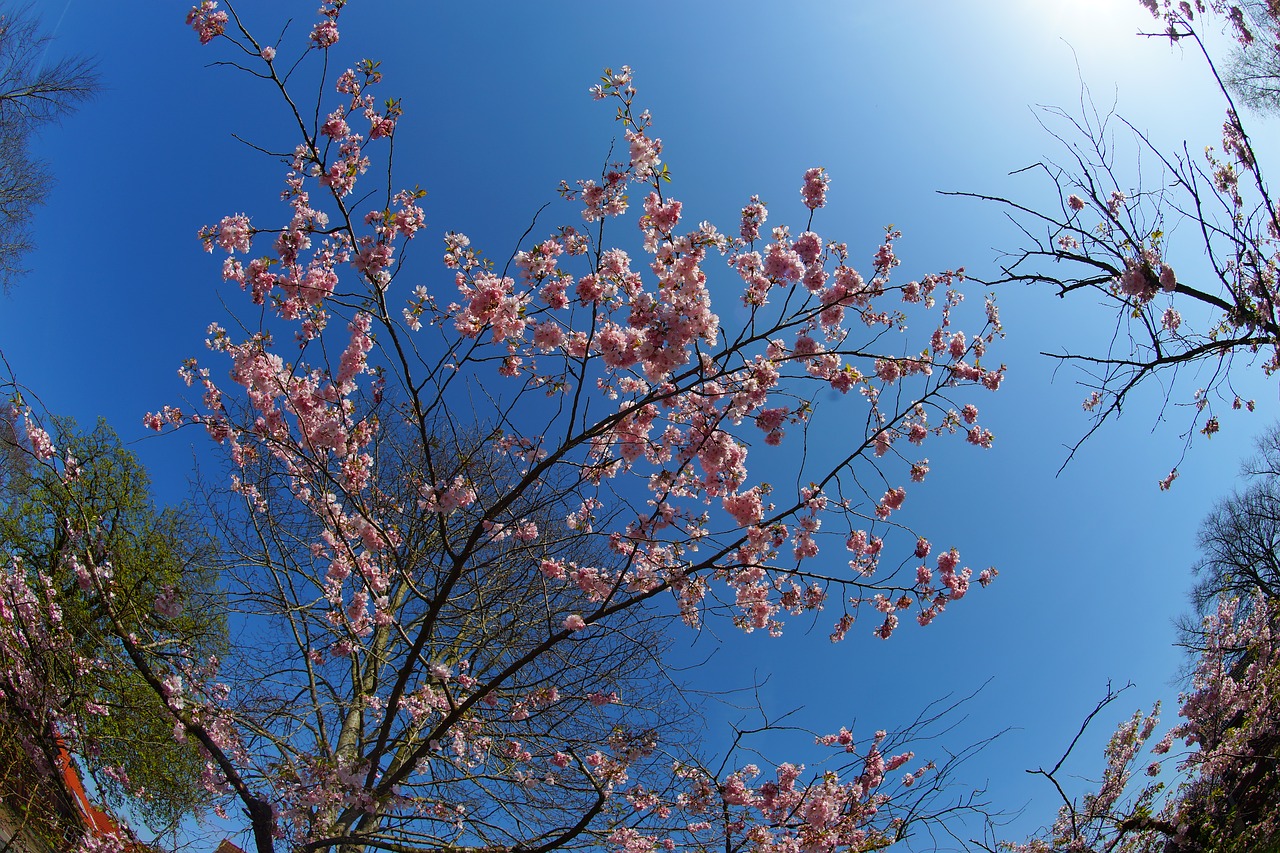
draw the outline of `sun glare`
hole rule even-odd
[[[1132,38],[1139,31],[1158,31],[1158,24],[1137,0],[1036,0],[1028,7],[1040,7],[1039,18],[1063,38],[1074,44],[1081,40],[1121,43]]]

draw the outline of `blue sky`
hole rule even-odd
[[[1061,151],[1038,122],[1034,104],[1077,105],[1081,81],[1164,147],[1215,145],[1222,112],[1197,57],[1133,33],[1152,22],[1134,0],[987,0],[981,3],[656,3],[624,8],[584,2],[461,4],[364,2],[344,12],[338,64],[369,56],[383,61],[385,94],[403,98],[406,116],[397,130],[398,182],[425,187],[429,242],[455,229],[503,257],[559,184],[597,171],[613,131],[611,113],[585,94],[603,66],[630,64],[689,220],[708,219],[730,232],[745,198],[755,193],[771,203],[772,221],[799,220],[798,188],[805,168],[823,165],[832,177],[830,200],[816,224],[867,259],[889,222],[905,232],[898,249],[904,278],[963,264],[975,277],[995,276],[998,250],[1017,248],[1019,237],[995,207],[938,195],[936,190],[965,190],[1042,201],[1047,185],[1008,172]],[[1021,771],[1055,761],[1109,680],[1138,683],[1111,721],[1163,695],[1172,720],[1179,665],[1171,619],[1183,610],[1198,520],[1232,487],[1238,462],[1275,413],[1275,390],[1259,377],[1244,378],[1260,405],[1258,414],[1226,417],[1222,434],[1194,446],[1171,493],[1154,485],[1181,456],[1181,410],[1159,425],[1155,393],[1132,403],[1124,419],[1100,432],[1058,477],[1067,450],[1088,428],[1074,376],[1037,352],[1096,350],[1105,344],[1109,315],[1040,291],[998,291],[1008,336],[996,357],[1010,366],[1005,387],[983,407],[997,444],[985,455],[958,446],[930,454],[934,473],[908,505],[909,520],[977,566],[998,566],[1001,578],[925,630],[902,630],[886,644],[859,627],[842,645],[828,645],[824,621],[807,637],[798,622],[781,642],[748,636],[714,659],[712,679],[729,685],[774,670],[761,696],[775,712],[805,704],[804,724],[826,732],[857,719],[863,731],[905,723],[927,702],[993,681],[969,706],[961,740],[1015,728],[971,766],[967,775],[1006,810],[1033,803],[1015,829],[1053,819],[1051,790]],[[105,415],[149,466],[162,499],[182,498],[200,436],[144,436],[141,414],[183,397],[176,370],[184,358],[201,355],[206,324],[224,317],[217,263],[198,246],[196,229],[242,209],[270,210],[279,188],[278,168],[230,137],[266,142],[273,132],[268,94],[231,69],[205,67],[220,56],[182,26],[183,4],[119,4],[108,13],[83,0],[37,2],[60,50],[98,56],[105,88],[99,98],[35,143],[59,180],[37,221],[31,274],[0,305],[0,351],[48,409],[87,422]],[[263,32],[278,30],[287,7],[295,43],[311,25],[311,3],[245,3],[240,11]],[[412,281],[444,281],[430,243],[420,247]],[[1100,769],[1099,748],[1083,754],[1082,774]],[[801,643],[809,666],[793,666]]]

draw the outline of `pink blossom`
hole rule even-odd
[[[27,438],[31,448],[31,453],[37,460],[44,461],[54,458],[56,454],[56,448],[49,435],[45,430],[35,425],[28,419],[25,426]]]
[[[561,346],[565,338],[563,330],[559,324],[551,320],[535,324],[533,338],[534,345],[545,351],[553,350]]]
[[[360,84],[356,76],[355,71],[351,69],[347,69],[338,78],[336,82],[336,89],[339,93],[352,95],[360,93]]]
[[[815,167],[805,171],[804,182],[801,192],[805,206],[811,211],[826,206],[826,193],[829,183],[829,178],[823,168]]]
[[[587,626],[582,616],[578,614],[573,614],[564,619],[563,626],[567,631],[576,632],[582,630]]]
[[[1083,199],[1077,195],[1072,194],[1068,196],[1067,203],[1069,207],[1072,211],[1078,212],[1084,209],[1085,203]]]
[[[894,382],[901,376],[902,372],[900,367],[897,361],[892,359],[877,359],[874,364],[876,375],[882,380],[888,383]]]
[[[898,626],[900,620],[896,615],[891,613],[886,615],[884,621],[881,626],[873,631],[873,634],[881,639],[889,639]]]
[[[756,487],[739,494],[728,495],[723,498],[723,506],[739,526],[746,527],[758,523],[763,517],[763,508],[759,488]]]
[[[682,206],[681,202],[674,200],[669,201],[664,204],[656,192],[651,192],[644,202],[645,215],[639,220],[641,229],[652,228],[663,234],[670,234],[675,228],[679,221]]]
[[[397,231],[408,239],[412,239],[415,235],[425,224],[425,215],[423,209],[414,202],[415,195],[403,191],[397,195],[395,200],[402,208],[395,213],[394,220]]]
[[[661,139],[649,139],[644,133],[628,130],[625,135],[629,145],[631,165],[637,178],[647,178],[661,162],[658,155],[661,151]]]
[[[176,618],[184,610],[180,595],[172,586],[166,586],[156,598],[154,604],[154,609],[157,614],[165,618]]]
[[[184,706],[184,687],[182,677],[176,674],[172,674],[165,677],[161,680],[161,691],[165,699],[169,700],[170,707],[180,709]]]
[[[1118,281],[1120,291],[1141,301],[1147,301],[1155,295],[1155,289],[1148,278],[1150,274],[1144,262],[1130,258],[1126,262],[1126,266]]]
[[[352,338],[340,358],[339,372],[335,380],[338,387],[347,393],[354,389],[353,379],[367,368],[367,355],[372,348],[373,342],[369,334],[371,323],[371,315],[361,312],[347,325]]]
[[[441,513],[447,515],[457,510],[469,506],[475,501],[477,496],[475,491],[462,477],[458,475],[449,486],[440,489],[425,486],[420,489],[419,507],[428,512]]]
[[[756,424],[758,428],[767,433],[776,433],[781,434],[781,429],[791,411],[786,407],[760,409],[756,416]]]
[[[794,356],[802,357],[806,357],[818,354],[821,350],[820,345],[808,333],[802,333],[797,335],[793,349]]]
[[[1111,193],[1107,203],[1108,212],[1113,218],[1118,217],[1126,199],[1126,195],[1122,192],[1117,190]]]
[[[767,221],[767,210],[765,204],[760,201],[759,196],[752,196],[749,203],[742,208],[740,233],[743,240],[749,242],[759,239],[761,226]]]
[[[365,118],[370,122],[369,141],[393,136],[396,123],[396,112],[386,115],[377,114],[373,109],[369,109],[365,111]]]
[[[793,250],[783,243],[775,242],[767,246],[764,267],[765,274],[776,280],[786,282],[795,282],[800,280],[804,271],[804,266],[799,255]]]
[[[321,128],[321,133],[324,135],[334,139],[345,139],[351,132],[342,110],[338,110],[328,115]]]
[[[954,377],[958,380],[971,382],[980,380],[982,376],[982,371],[964,361],[960,361],[952,365],[950,369]]]
[[[900,509],[905,499],[905,490],[901,488],[893,488],[886,491],[876,509],[876,515],[882,519],[887,519],[891,512]]]
[[[497,342],[521,338],[528,323],[524,315],[529,295],[516,295],[514,291],[515,283],[511,278],[500,278],[488,272],[481,272],[469,281],[459,273],[458,286],[465,300],[464,306],[450,306],[454,312],[454,324],[458,331],[466,337],[477,337],[486,326],[490,327],[493,341]]]
[[[820,256],[822,251],[822,241],[818,235],[810,231],[806,231],[799,235],[792,244],[793,249],[799,256],[806,267],[814,264]]]
[[[339,32],[335,21],[330,18],[326,18],[315,25],[310,35],[311,42],[318,48],[325,49],[337,43],[339,39]]]
[[[217,240],[218,245],[229,253],[239,252],[243,254],[248,254],[250,250],[250,239],[252,232],[248,217],[242,214],[222,218],[219,228]]]
[[[613,291],[601,277],[595,274],[590,274],[580,278],[575,288],[575,292],[580,304],[585,305],[601,301],[607,295],[612,295]]]
[[[196,31],[202,44],[207,44],[217,36],[224,33],[228,17],[227,12],[217,11],[217,3],[212,0],[203,0],[198,6],[193,6],[186,19],[186,24]]]
[[[985,448],[990,448],[992,444],[994,436],[989,430],[983,429],[977,426],[973,426],[967,433],[967,442],[973,445]]]
[[[899,265],[900,261],[895,254],[892,240],[900,236],[899,232],[892,231],[887,233],[885,241],[878,247],[873,259],[873,263],[878,276],[887,276],[891,270]]]

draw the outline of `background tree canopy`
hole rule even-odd
[[[217,590],[216,545],[190,505],[157,510],[151,502],[149,476],[111,428],[101,421],[91,432],[78,431],[70,419],[56,419],[54,434],[77,474],[68,478],[23,456],[11,457],[0,488],[0,548],[6,561],[16,558],[31,571],[42,571],[53,579],[65,618],[83,656],[104,663],[86,678],[67,669],[59,673],[72,706],[64,709],[84,722],[86,743],[78,748],[101,791],[115,805],[131,799],[149,826],[158,831],[204,809],[207,799],[198,782],[205,762],[193,745],[174,741],[174,720],[155,693],[124,663],[122,649],[111,639],[113,630],[132,631],[155,620],[154,607],[158,596],[170,594],[182,603],[182,611],[166,625],[174,653],[186,646],[204,656],[223,654],[227,646],[227,618],[222,594]],[[112,627],[98,604],[82,595],[82,581],[71,559],[73,540],[84,531],[92,531],[92,549],[111,565],[118,591],[116,604],[121,624]]]

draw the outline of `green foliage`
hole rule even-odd
[[[171,588],[185,605],[180,615],[164,620],[161,645],[152,652],[164,655],[192,649],[201,659],[221,653],[227,646],[226,608],[218,593],[213,541],[187,506],[157,511],[151,502],[149,478],[134,454],[124,448],[116,434],[101,420],[93,432],[79,432],[70,420],[57,420],[55,442],[62,453],[74,458],[78,474],[66,477],[50,466],[11,463],[0,485],[0,549],[32,569],[42,569],[53,578],[67,623],[79,640],[81,654],[109,664],[66,687],[92,747],[84,761],[107,802],[117,807],[127,800],[148,825],[159,830],[201,810],[204,801],[198,780],[205,761],[193,744],[174,741],[174,720],[134,667],[123,665],[124,651],[112,637],[114,632],[159,636],[155,598]],[[85,532],[96,562],[109,561],[117,587],[113,602],[119,623],[112,627],[99,599],[84,594],[67,555]],[[108,710],[106,715],[86,712],[90,703]]]

